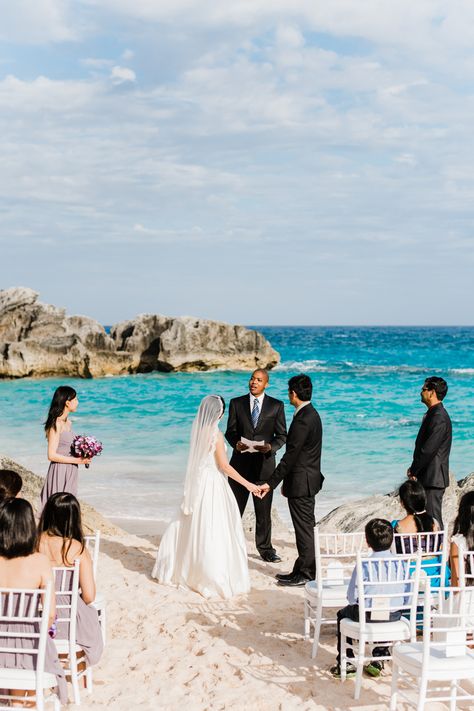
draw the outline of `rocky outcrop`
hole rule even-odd
[[[187,317],[174,318],[158,315],[143,315],[113,327],[109,336],[100,323],[84,316],[67,316],[64,309],[38,302],[38,292],[26,288],[14,288],[0,291],[0,377],[53,376],[96,377],[140,372],[222,369],[250,369],[256,367],[272,367],[278,363],[280,357],[260,333],[238,326]]]
[[[43,484],[44,479],[18,464],[9,458],[0,455],[0,468],[12,470],[18,472],[22,478],[23,484],[20,496],[31,503],[36,515],[39,516],[40,494]],[[108,535],[118,535],[123,533],[120,529],[111,523],[100,514],[91,506],[81,501],[81,505],[82,521],[85,533],[89,534],[98,530]]]
[[[242,326],[232,326],[225,323],[189,317],[171,318],[158,315],[140,315],[136,319],[118,324],[111,329],[111,335],[114,339],[119,350],[131,353],[134,357],[134,369],[140,373],[154,370],[169,371],[193,371],[215,369],[251,369],[257,367],[271,368],[279,362],[279,355],[259,332],[248,329]]]
[[[362,531],[369,520],[375,517],[385,518],[390,521],[401,518],[405,515],[398,499],[398,490],[388,494],[369,497],[348,502],[336,508],[321,519],[318,523],[320,530],[328,532],[334,531],[349,532]],[[466,492],[474,489],[474,473],[461,480],[457,481],[451,472],[449,486],[446,490],[443,500],[443,519],[445,526],[451,527],[457,512],[459,499]]]

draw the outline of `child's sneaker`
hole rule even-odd
[[[356,675],[356,668],[352,663],[346,662],[346,678],[354,678]],[[333,677],[340,679],[341,677],[341,669],[339,664],[337,664],[331,667],[330,671]]]
[[[372,660],[369,664],[364,667],[364,671],[371,677],[379,677],[384,667],[383,661]]]

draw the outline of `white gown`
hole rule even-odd
[[[206,598],[228,598],[249,592],[250,585],[245,538],[238,506],[226,476],[219,471],[215,462],[215,442],[203,463],[203,485],[200,500],[194,505],[192,513],[187,515],[180,511],[176,520],[172,521],[166,529],[161,541],[152,575],[162,583],[175,585],[197,591]]]

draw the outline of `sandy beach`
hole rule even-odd
[[[82,709],[112,708],[116,711],[125,711],[132,708],[202,711],[209,709],[219,709],[271,711],[282,710],[362,709],[368,711],[389,708],[391,671],[377,680],[365,678],[360,701],[353,701],[354,680],[348,680],[344,685],[328,673],[335,656],[335,628],[323,627],[322,646],[315,664],[310,656],[311,643],[303,639],[303,590],[280,588],[275,584],[274,573],[289,570],[295,556],[295,547],[290,533],[279,529],[273,540],[283,559],[278,566],[263,562],[255,553],[252,541],[247,537],[252,588],[250,595],[230,600],[207,601],[196,593],[163,586],[150,578],[159,536],[148,535],[139,537],[131,533],[103,537],[99,569],[99,589],[106,594],[108,605],[108,641],[102,660],[94,671],[95,688],[92,698],[83,693]],[[431,704],[430,709],[444,709],[443,705]]]

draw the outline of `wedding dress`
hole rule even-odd
[[[227,598],[249,592],[250,586],[245,539],[239,511],[234,495],[228,484],[227,476],[220,472],[216,464],[215,455],[217,439],[222,436],[218,429],[218,422],[223,412],[223,402],[218,396],[208,396],[202,401],[193,426],[185,483],[184,497],[180,512],[167,528],[162,538],[152,575],[162,583],[175,585],[197,591],[206,598],[218,597]]]

